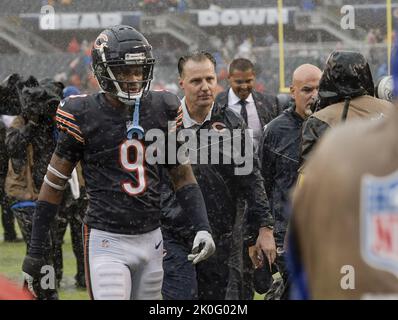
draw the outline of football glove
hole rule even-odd
[[[38,285],[40,282],[40,273],[42,266],[46,264],[45,263],[44,258],[38,259],[39,258],[34,258],[28,255],[27,255],[23,261],[22,270],[24,281],[24,285],[35,298],[38,298]]]
[[[215,248],[215,244],[211,235],[208,231],[198,231],[194,239],[192,250],[191,254],[188,255],[188,259],[189,261],[193,261],[193,264],[196,264],[201,261],[205,260],[211,256],[215,251],[216,247]]]
[[[58,300],[58,295],[56,289],[43,289],[41,286],[41,269],[46,263],[44,258],[35,258],[27,255],[23,261],[22,270],[24,281],[24,288],[28,290],[32,294],[35,299],[42,300]]]

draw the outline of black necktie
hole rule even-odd
[[[239,103],[241,105],[241,109],[240,113],[243,119],[245,120],[246,124],[248,124],[248,118],[246,106],[248,102],[245,100],[240,100]]]

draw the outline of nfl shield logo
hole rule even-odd
[[[375,268],[384,270],[393,273],[398,277],[398,171],[386,177],[376,177],[369,175],[365,175],[361,183],[361,228],[360,232],[361,242],[361,253],[364,260],[370,265]]]

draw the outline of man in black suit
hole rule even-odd
[[[231,62],[228,77],[230,88],[216,96],[216,103],[230,108],[234,111],[242,116],[249,128],[253,130],[253,143],[256,151],[257,150],[262,134],[264,126],[277,116],[283,111],[283,107],[278,104],[275,96],[260,93],[254,90],[256,75],[254,65],[250,60],[242,58],[237,58]],[[252,240],[245,237],[247,230],[242,230],[242,226],[245,225],[247,217],[247,205],[243,197],[238,203],[237,213],[233,233],[233,237],[230,264],[230,274],[229,283],[226,295],[226,299],[231,299],[248,300],[253,299],[254,294],[253,281],[253,275],[254,269],[249,256],[249,242]]]
[[[254,65],[250,60],[242,58],[237,58],[230,63],[228,79],[230,86],[226,91],[220,93],[216,98],[216,102],[222,105],[226,105],[236,112],[239,113],[246,122],[249,128],[253,130],[253,139],[256,150],[261,138],[263,127],[282,112],[283,108],[278,104],[275,96],[267,94],[262,94],[254,89],[256,77]]]

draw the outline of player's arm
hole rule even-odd
[[[33,257],[41,258],[45,255],[43,251],[50,226],[58,210],[59,205],[62,200],[63,193],[75,165],[69,161],[61,158],[55,154],[53,154],[41,188],[33,218],[32,233],[31,242],[29,250],[29,255]]]
[[[36,295],[35,288],[33,284],[35,280],[39,279],[41,275],[41,268],[46,264],[45,253],[46,243],[49,233],[50,227],[58,211],[58,207],[62,200],[63,193],[75,165],[69,161],[62,159],[54,153],[48,167],[39,195],[32,221],[32,233],[28,255],[24,258],[22,269],[27,287],[35,297]]]
[[[206,259],[214,253],[215,249],[215,245],[211,235],[211,230],[208,219],[204,199],[200,188],[193,173],[191,166],[189,164],[185,164],[169,169],[169,174],[174,187],[176,197],[182,209],[182,212],[187,215],[187,219],[190,219],[197,233],[195,237],[192,250],[192,254],[188,256],[188,260],[193,260],[194,264]]]

